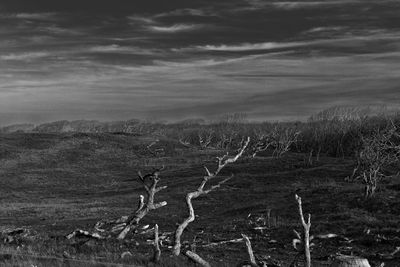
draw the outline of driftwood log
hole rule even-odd
[[[367,259],[354,256],[340,255],[339,257],[338,255],[330,266],[331,267],[371,267]]]
[[[192,199],[195,199],[203,195],[205,195],[220,187],[223,184],[230,180],[232,176],[225,179],[215,185],[210,187],[209,189],[205,189],[207,182],[216,177],[225,166],[231,163],[235,162],[242,156],[250,141],[249,136],[235,156],[231,156],[230,157],[228,153],[221,157],[217,157],[218,162],[218,166],[216,170],[212,172],[206,167],[204,167],[206,171],[206,176],[204,176],[202,181],[200,185],[196,191],[191,192],[186,195],[186,203],[189,211],[189,215],[177,228],[175,233],[175,237],[173,249],[173,253],[175,256],[179,256],[181,252],[181,237],[184,231],[189,224],[195,220],[195,216],[194,209],[192,203]]]

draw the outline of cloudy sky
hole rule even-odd
[[[135,118],[146,118],[176,120],[192,117],[211,118],[234,112],[245,112],[252,120],[303,119],[322,109],[335,105],[399,105],[400,96],[400,2],[396,0],[306,0],[290,1],[268,0],[71,0],[0,0],[0,124],[20,122],[40,122],[64,119],[88,119],[111,120]]]

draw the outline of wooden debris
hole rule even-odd
[[[192,260],[198,264],[203,267],[211,267],[211,266],[208,262],[203,259],[197,254],[191,251],[186,251],[185,255]]]
[[[258,265],[255,258],[251,244],[250,240],[249,239],[247,235],[242,234],[243,240],[245,241],[246,249],[247,247],[247,252],[249,256],[250,265],[253,267],[258,267]]]
[[[97,233],[91,233],[88,231],[83,230],[79,229],[77,229],[66,236],[67,239],[80,238],[84,237],[85,238],[100,239],[104,239],[104,237]]]

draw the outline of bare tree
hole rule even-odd
[[[291,146],[297,142],[300,134],[300,131],[296,131],[296,129],[290,128],[288,127],[282,130],[280,130],[276,127],[272,133],[273,145],[275,148],[273,155],[274,155],[278,158],[282,157],[282,156],[290,150]]]
[[[192,199],[195,199],[201,196],[209,193],[218,188],[232,178],[232,176],[227,178],[223,180],[217,184],[212,186],[208,189],[205,189],[207,182],[216,177],[225,166],[231,163],[235,162],[242,156],[250,141],[249,136],[246,141],[243,145],[239,151],[235,156],[231,156],[230,157],[228,153],[221,157],[217,157],[218,162],[218,166],[216,170],[212,172],[206,167],[204,167],[206,171],[206,176],[204,176],[202,181],[200,185],[196,191],[191,192],[186,195],[186,203],[189,210],[189,215],[177,228],[175,234],[175,243],[173,249],[173,254],[177,256],[181,254],[181,237],[184,231],[189,224],[195,220],[195,215],[192,203]]]
[[[368,198],[373,196],[376,191],[378,183],[385,175],[383,171],[384,168],[398,161],[400,154],[400,134],[395,126],[393,124],[392,127],[382,130],[378,130],[369,137],[362,137],[362,146],[357,156],[357,166],[354,170],[350,180],[361,180],[365,186],[365,197]]]
[[[147,201],[144,200],[144,196],[140,198],[139,207],[133,215],[129,216],[126,221],[126,225],[122,231],[119,234],[117,238],[121,240],[125,238],[129,232],[137,227],[141,219],[147,215],[151,211],[162,207],[167,205],[167,202],[165,201],[157,203],[154,203],[155,198],[155,194],[167,188],[168,186],[156,187],[160,180],[159,176],[160,172],[164,167],[155,170],[151,173],[143,176],[139,170],[138,176],[146,191],[147,197]]]

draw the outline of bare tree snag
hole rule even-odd
[[[161,253],[159,241],[159,228],[157,223],[154,228],[154,252],[152,260],[153,262],[158,263],[160,261]]]
[[[185,255],[192,260],[197,263],[201,266],[206,267],[211,267],[211,266],[208,262],[203,259],[197,254],[191,251],[186,251]]]
[[[188,193],[186,196],[186,203],[189,211],[189,215],[177,228],[175,234],[175,243],[173,249],[173,255],[179,256],[181,252],[181,237],[184,231],[189,224],[195,220],[195,215],[192,203],[192,199],[195,199],[201,196],[209,193],[218,188],[223,184],[230,180],[232,176],[225,179],[213,186],[212,186],[207,190],[204,189],[208,181],[216,177],[220,172],[227,164],[236,162],[243,154],[248,145],[250,141],[249,136],[239,151],[235,156],[230,156],[227,154],[221,157],[217,157],[218,162],[218,166],[216,171],[212,172],[206,167],[204,167],[207,175],[203,177],[203,179],[200,185],[196,191]]]
[[[144,187],[146,191],[147,197],[147,201],[146,203],[143,196],[140,197],[139,206],[135,213],[128,217],[126,225],[122,231],[118,235],[117,239],[121,240],[125,238],[129,232],[137,227],[141,219],[147,215],[151,211],[162,207],[167,205],[166,201],[155,203],[154,204],[155,194],[167,188],[166,186],[161,187],[157,187],[157,185],[160,180],[159,176],[160,172],[164,168],[157,169],[151,173],[143,176],[139,171],[138,176]]]
[[[311,263],[310,244],[310,236],[311,218],[311,214],[308,214],[308,219],[306,223],[303,213],[302,204],[302,199],[296,193],[295,197],[298,204],[298,209],[300,217],[300,220],[303,227],[303,231],[302,235],[295,231],[295,233],[299,239],[297,239],[293,240],[293,245],[296,250],[299,243],[302,245],[305,261],[305,266],[307,267],[311,267]]]
[[[258,267],[258,265],[255,258],[252,248],[251,243],[247,235],[242,234],[243,239],[247,248],[247,252],[249,256],[250,265],[253,267]]]

